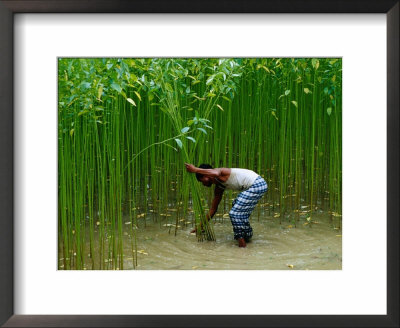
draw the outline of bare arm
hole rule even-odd
[[[220,169],[204,169],[198,168],[191,164],[185,163],[186,168],[188,172],[193,173],[200,173],[200,174],[215,178],[218,178],[221,174]]]
[[[205,176],[211,177],[213,178],[217,178],[219,181],[224,182],[229,178],[231,171],[231,169],[227,168],[222,168],[204,169],[198,168],[191,164],[185,163],[186,169],[188,172],[193,173],[199,173]]]
[[[213,199],[211,207],[207,216],[208,220],[210,220],[215,214],[218,208],[218,206],[221,200],[223,195],[224,189],[221,188],[217,186],[215,188],[214,195],[214,199]]]
[[[215,214],[218,208],[218,206],[221,200],[222,200],[222,196],[224,191],[225,190],[217,186],[215,188],[214,194],[214,198],[212,202],[212,205],[210,209],[208,214],[206,216],[208,222]],[[196,228],[192,230],[191,229],[191,233],[195,233],[197,229]]]

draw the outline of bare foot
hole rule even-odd
[[[239,238],[238,241],[239,247],[246,247],[246,243],[243,237],[241,238]]]

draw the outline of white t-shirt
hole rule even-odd
[[[225,188],[235,190],[242,191],[248,189],[254,182],[259,175],[253,171],[252,170],[236,168],[232,168],[231,173],[227,181],[223,182],[219,181]]]

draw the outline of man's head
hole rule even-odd
[[[204,186],[211,187],[211,186],[213,182],[213,178],[207,176],[199,173],[196,173],[196,179],[201,182]],[[199,167],[199,168],[204,169],[210,169],[214,168],[210,165],[208,164],[201,164]]]

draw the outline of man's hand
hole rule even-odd
[[[196,167],[194,165],[187,163],[185,163],[186,170],[191,173],[195,173]]]
[[[206,218],[208,222],[211,218],[211,215],[208,213],[207,212],[206,217]],[[194,229],[189,232],[191,233],[195,233],[197,232],[197,228],[194,228]],[[204,232],[204,229],[202,224],[200,225],[201,229],[201,232]]]
[[[197,233],[197,227],[195,228],[194,229],[189,232],[191,233]],[[204,233],[205,232],[203,228],[203,226],[201,226],[201,233]]]

